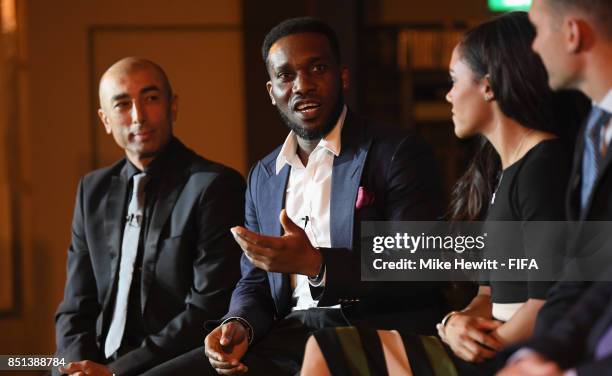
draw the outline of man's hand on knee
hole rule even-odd
[[[239,321],[230,321],[212,330],[205,339],[205,353],[214,369],[220,374],[225,375],[234,375],[246,373],[248,369],[246,365],[239,361],[244,355],[248,348],[248,331]]]
[[[106,376],[113,376],[114,374],[105,366],[101,364],[87,360],[77,362],[72,362],[63,367],[59,367],[59,371],[63,374],[74,375],[83,375]]]

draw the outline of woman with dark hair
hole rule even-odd
[[[451,103],[455,134],[460,138],[480,137],[479,148],[466,172],[454,187],[449,216],[452,221],[475,220],[498,221],[552,221],[564,219],[564,195],[569,174],[571,152],[564,143],[580,123],[577,98],[572,95],[555,95],[548,86],[546,71],[540,59],[530,48],[535,33],[525,12],[512,12],[484,23],[468,32],[454,50],[450,64],[450,75],[454,85],[445,98]],[[377,331],[361,327],[333,328],[317,332],[308,342],[301,375],[413,374],[418,375],[491,375],[498,366],[494,358],[499,349],[528,338],[532,333],[537,313],[543,304],[550,283],[527,280],[519,282],[490,281],[481,283],[477,295],[465,309],[448,313],[437,327],[439,337],[418,336],[394,331]],[[521,248],[517,257],[533,257],[537,249],[530,249],[525,229]]]

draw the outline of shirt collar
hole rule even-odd
[[[346,116],[347,108],[345,105],[333,129],[325,136],[320,140],[315,149],[322,148],[327,150],[337,157],[341,151],[341,132]],[[286,164],[292,165],[292,162],[297,161],[297,137],[293,131],[290,131],[283,145],[279,154],[276,159],[276,174],[278,174]]]
[[[142,171],[137,168],[132,162],[127,159],[127,180],[129,181],[135,175],[142,172]]]
[[[610,89],[600,103],[595,103],[593,104],[597,106],[609,113],[612,113],[612,89]]]

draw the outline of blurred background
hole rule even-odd
[[[122,157],[122,152],[104,131],[97,117],[97,86],[100,75],[110,64],[124,56],[142,56],[158,62],[167,72],[179,98],[179,114],[174,133],[198,153],[247,173],[250,165],[284,141],[287,133],[265,91],[267,76],[259,51],[264,35],[275,24],[288,17],[308,15],[326,19],[339,33],[344,61],[351,70],[352,88],[347,98],[351,109],[394,126],[415,129],[433,145],[443,173],[446,193],[465,167],[471,143],[458,141],[453,134],[449,105],[443,99],[450,86],[446,67],[453,47],[464,30],[492,16],[501,4],[525,5],[526,0],[297,0],[103,0],[0,0],[0,354],[52,354],[54,350],[53,315],[63,294],[66,255],[76,188],[79,178],[92,169],[105,166]]]

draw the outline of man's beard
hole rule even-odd
[[[293,131],[296,135],[302,139],[311,141],[321,139],[333,130],[344,107],[344,100],[342,91],[341,90],[338,99],[334,108],[329,117],[320,128],[311,130],[300,126],[290,120],[288,116],[277,107],[280,116],[289,129]]]

